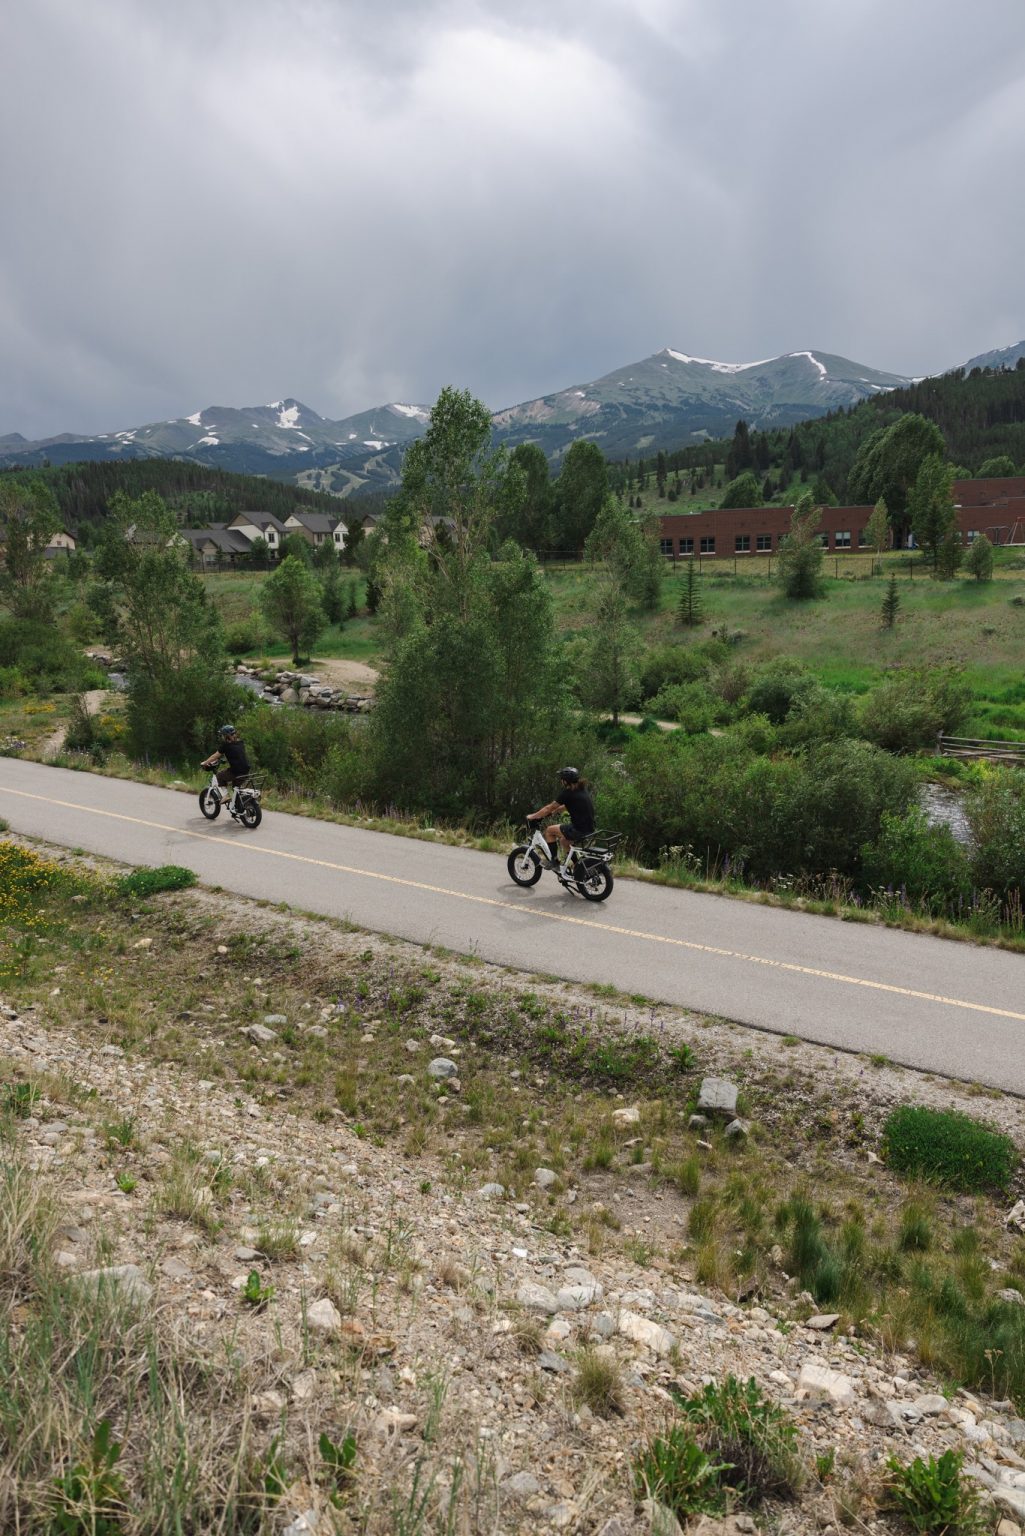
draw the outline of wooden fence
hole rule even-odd
[[[983,759],[1025,766],[1025,742],[1013,742],[956,737],[940,733],[937,739],[937,755],[962,759]]]

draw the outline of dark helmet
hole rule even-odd
[[[559,775],[560,780],[567,784],[572,784],[578,782],[581,776],[578,769],[570,766],[560,770]]]
[[[230,724],[224,724],[219,729],[219,737],[224,738],[236,734],[236,729],[234,725]]]

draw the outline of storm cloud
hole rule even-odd
[[[184,0],[30,0],[6,11],[0,36],[0,433],[104,432],[217,404],[246,405],[291,395],[333,417],[393,400],[430,402],[446,382],[469,388],[496,409],[604,373],[668,344],[696,356],[745,361],[812,346],[898,373],[926,374],[1024,336],[1025,17],[1019,0],[632,0],[528,0],[516,6],[481,0]]]

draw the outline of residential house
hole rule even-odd
[[[284,521],[285,533],[298,532],[317,548],[327,543],[332,543],[336,553],[340,555],[344,549],[348,530],[346,525],[340,519],[321,512],[302,508],[290,514]]]
[[[240,530],[218,523],[202,529],[183,528],[180,532],[182,540],[191,546],[193,563],[205,569],[228,564],[233,565],[248,557],[252,548],[251,540]]]
[[[232,530],[237,530],[251,543],[258,538],[264,538],[273,558],[279,554],[281,542],[288,532],[283,523],[270,513],[244,511],[237,514],[227,526]]]

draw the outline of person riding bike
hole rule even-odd
[[[527,822],[539,820],[546,816],[566,811],[567,819],[546,827],[544,834],[553,866],[558,870],[560,846],[565,856],[573,845],[580,842],[595,832],[595,817],[593,800],[586,781],[576,767],[565,767],[558,773],[562,788],[553,801],[527,816]]]
[[[217,768],[217,780],[222,789],[231,786],[232,792],[228,802],[228,809],[234,816],[236,790],[245,783],[252,771],[243,740],[233,724],[223,724],[218,733],[220,745],[216,751],[200,765],[204,768]]]

